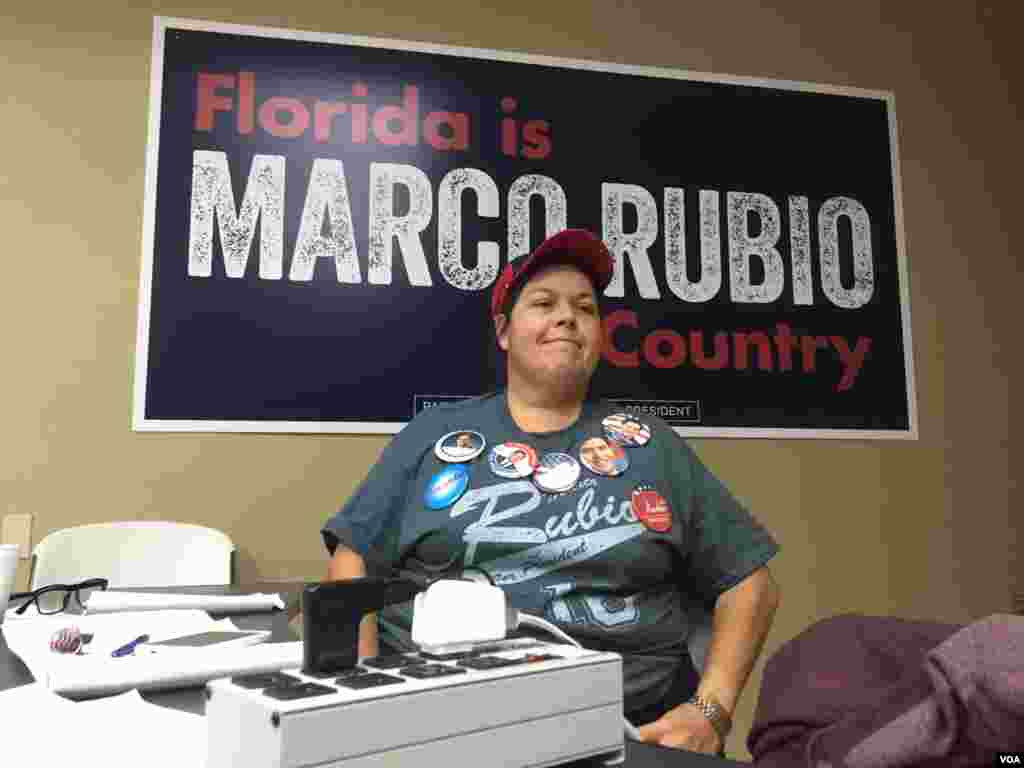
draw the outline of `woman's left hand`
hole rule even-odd
[[[669,747],[716,755],[723,746],[719,737],[712,724],[695,705],[684,703],[670,710],[657,720],[639,728],[639,733],[642,741]]]

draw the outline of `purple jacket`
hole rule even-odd
[[[782,647],[766,665],[748,748],[760,768],[891,768],[910,766],[925,768],[955,768],[992,765],[998,752],[1024,749],[1024,616],[995,615],[965,626],[883,617],[841,615],[816,623]]]

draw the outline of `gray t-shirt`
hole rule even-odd
[[[533,434],[519,430],[508,410],[504,391],[450,405],[427,408],[394,437],[359,488],[321,531],[331,554],[339,543],[372,560],[397,563],[430,531],[446,530],[462,566],[484,569],[518,610],[544,617],[575,637],[583,646],[623,653],[626,711],[650,705],[664,695],[686,657],[685,642],[689,632],[684,594],[712,605],[716,598],[772,558],[779,549],[771,535],[745,510],[668,425],[656,417],[642,416],[651,436],[645,445],[625,448],[630,466],[614,478],[582,468],[577,486],[565,493],[545,493],[530,479],[507,479],[492,471],[488,457],[493,446],[509,441],[528,444],[541,456],[550,452],[566,452],[579,459],[579,448],[589,437],[603,437],[602,419],[620,411],[611,403],[587,401],[574,426],[553,433]],[[466,465],[470,481],[465,492],[449,507],[429,509],[424,494],[433,476],[450,465],[434,455],[438,438],[460,429],[482,433],[487,443],[485,451]],[[407,603],[379,613],[383,641],[406,648],[412,611]],[[631,505],[634,490],[640,487],[653,490],[667,502],[669,514],[637,515]]]

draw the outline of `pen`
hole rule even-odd
[[[136,646],[149,640],[149,636],[147,634],[143,634],[130,642],[116,649],[111,653],[112,657],[120,657],[132,654],[135,650]]]

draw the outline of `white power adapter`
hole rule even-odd
[[[474,644],[504,639],[508,631],[517,625],[517,612],[508,605],[504,592],[495,586],[466,580],[444,579],[435,582],[415,596],[411,640],[425,652],[435,654],[468,651]]]

